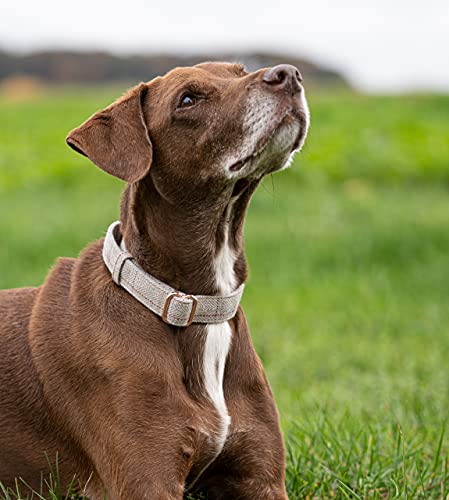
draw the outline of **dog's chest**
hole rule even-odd
[[[207,325],[203,359],[203,373],[204,387],[207,397],[213,405],[219,418],[219,425],[216,434],[217,455],[221,450],[226,440],[231,419],[229,415],[224,394],[223,386],[225,366],[232,340],[232,331],[228,321],[221,323]],[[220,293],[224,295],[231,293],[235,289],[236,281],[234,271],[235,255],[228,242],[228,227],[226,227],[223,245],[217,255],[215,261],[215,280]]]
[[[203,370],[204,389],[208,398],[213,405],[218,416],[218,425],[214,433],[216,442],[217,454],[221,451],[227,437],[230,419],[224,394],[223,386],[224,370],[231,343],[232,335],[229,322],[217,324],[211,324],[206,327],[206,336],[204,349]]]
[[[189,478],[189,487],[193,486],[206,468],[210,465],[222,451],[227,438],[231,421],[226,402],[223,385],[226,361],[231,347],[232,339],[232,332],[229,322],[205,325],[205,330],[202,363],[203,394],[207,401],[213,406],[215,415],[213,419],[205,418],[199,430],[205,439],[200,447],[199,454],[195,465],[191,471]],[[232,250],[228,245],[228,238],[226,233],[224,243],[217,255],[214,263],[216,284],[221,294],[226,295],[235,289],[236,281],[234,270],[235,256]]]

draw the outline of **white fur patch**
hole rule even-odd
[[[255,153],[256,147],[258,143],[264,136],[267,132],[278,105],[277,99],[268,97],[265,93],[253,92],[248,99],[245,108],[245,116],[243,122],[243,141],[238,150],[232,156],[227,158],[225,167],[227,172],[231,166],[243,158],[247,157]]]
[[[294,152],[297,152],[301,150],[303,146],[306,139],[310,124],[310,112],[304,90],[303,90],[301,94],[301,98],[302,110],[306,117],[306,127],[301,141],[299,145],[298,144],[298,149]]]
[[[235,261],[235,252],[231,249],[226,240],[225,243],[217,255],[215,263],[216,265],[216,282],[220,292],[223,295],[227,295],[235,290],[235,278],[233,268]]]
[[[307,136],[310,124],[310,113],[307,101],[305,95],[304,90],[301,94],[302,110],[306,118],[305,129],[301,140],[298,145],[297,149],[292,152],[283,166],[280,170],[284,170],[290,167],[293,161],[295,154],[301,151],[302,147],[303,147]]]
[[[236,280],[234,272],[234,267],[236,256],[234,251],[229,244],[229,223],[228,223],[233,206],[235,202],[235,199],[231,199],[227,208],[225,216],[224,239],[223,243],[215,259],[215,281],[221,295],[227,295],[233,292],[236,287]]]
[[[215,407],[220,419],[220,427],[218,431],[217,446],[217,455],[222,451],[227,435],[231,419],[228,412],[223,389],[224,370],[232,339],[232,333],[228,321],[217,324],[210,324],[206,326],[207,333],[204,351],[204,382],[207,395]],[[225,216],[224,240],[215,260],[215,279],[220,294],[227,295],[236,289],[236,279],[234,271],[236,256],[234,251],[229,244],[229,219],[235,199],[228,204]]]
[[[208,397],[213,404],[219,417],[219,424],[216,430],[216,437],[214,441],[215,449],[215,453],[213,457],[203,468],[188,486],[187,489],[191,489],[196,483],[203,473],[221,452],[226,441],[229,429],[231,418],[228,412],[224,394],[223,385],[224,371],[227,358],[231,344],[232,334],[230,326],[228,322],[216,324],[208,324],[206,327],[206,339],[204,349],[203,367],[204,373],[204,383],[206,392]],[[210,438],[212,433],[204,432]]]
[[[223,382],[224,372],[227,356],[230,348],[232,335],[230,326],[228,322],[207,325],[207,334],[204,351],[204,382],[206,391],[218,414],[220,419],[217,441],[217,455],[220,453],[226,440],[231,419],[228,412],[223,389]]]
[[[255,91],[249,95],[245,108],[245,115],[243,121],[243,140],[237,151],[226,158],[224,168],[229,178],[236,179],[251,176],[259,176],[263,175],[270,163],[282,162],[278,170],[288,167],[291,162],[290,152],[300,130],[300,122],[287,124],[279,123],[277,128],[272,129],[275,124],[274,120],[279,120],[280,116],[276,117],[280,102],[276,96],[272,96],[260,91]],[[300,95],[301,103],[300,108],[306,119],[300,143],[296,149],[298,152],[302,147],[306,137],[309,124],[309,110],[303,89]],[[242,160],[246,160],[245,165],[234,173],[229,168]]]

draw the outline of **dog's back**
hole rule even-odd
[[[41,475],[48,476],[50,469],[47,459],[55,466],[56,454],[62,453],[68,444],[66,435],[61,432],[48,403],[41,377],[36,366],[31,343],[33,318],[39,308],[39,296],[44,290],[45,286],[38,288],[25,288],[0,291],[0,350],[1,356],[0,375],[0,480],[6,486],[13,486],[16,478],[21,478],[38,491],[41,487]],[[66,286],[59,287],[59,294],[70,290],[70,280],[66,280]],[[64,259],[67,268],[71,268],[71,259]],[[61,310],[47,313],[60,317]],[[51,304],[44,304],[44,308],[51,307]],[[50,335],[46,342],[53,342]],[[64,459],[70,458],[64,452]],[[21,490],[28,489],[22,485]]]
[[[28,340],[29,328],[33,307],[40,292],[38,287],[0,291],[0,349],[2,360],[0,367],[0,399],[1,403],[0,412],[0,478],[6,483],[13,481],[15,476],[11,475],[12,471],[22,470],[24,475],[28,475],[27,470],[23,470],[23,464],[32,464],[35,451],[36,438],[40,432],[45,435],[44,429],[39,430],[36,426],[39,422],[43,423],[41,418],[36,419],[36,415],[45,416],[42,391],[32,358]]]

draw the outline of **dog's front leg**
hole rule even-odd
[[[200,479],[196,492],[204,492],[210,500],[282,500],[288,500],[285,484],[285,452],[278,426],[257,422],[250,431],[237,431],[230,436],[221,454]]]
[[[103,500],[106,492],[106,500],[182,500],[184,492],[186,478],[192,466],[196,449],[196,431],[186,423],[186,418],[182,418],[171,405],[172,413],[164,416],[133,413],[131,421],[127,417],[107,431],[103,428],[96,437],[92,450],[93,457],[92,464],[96,472],[86,490],[87,496],[93,500]]]
[[[90,500],[176,500],[182,500],[184,491],[182,486],[168,483],[165,478],[134,478],[134,483],[130,482],[128,478],[122,481],[118,476],[115,482],[107,487],[99,485],[95,487],[87,487],[85,493]]]
[[[123,448],[110,454],[110,458],[97,465],[98,476],[92,478],[86,488],[85,492],[89,499],[94,500],[149,500],[182,500],[184,492],[184,484],[188,466],[187,459],[174,453],[170,454],[167,449],[163,450],[164,444],[157,445],[155,442],[151,448],[139,446],[131,442],[123,444]]]

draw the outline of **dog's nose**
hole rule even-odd
[[[270,86],[274,88],[281,88],[291,92],[300,92],[302,88],[300,84],[302,81],[302,76],[298,69],[295,66],[286,64],[281,64],[268,69],[264,74],[262,80]]]

